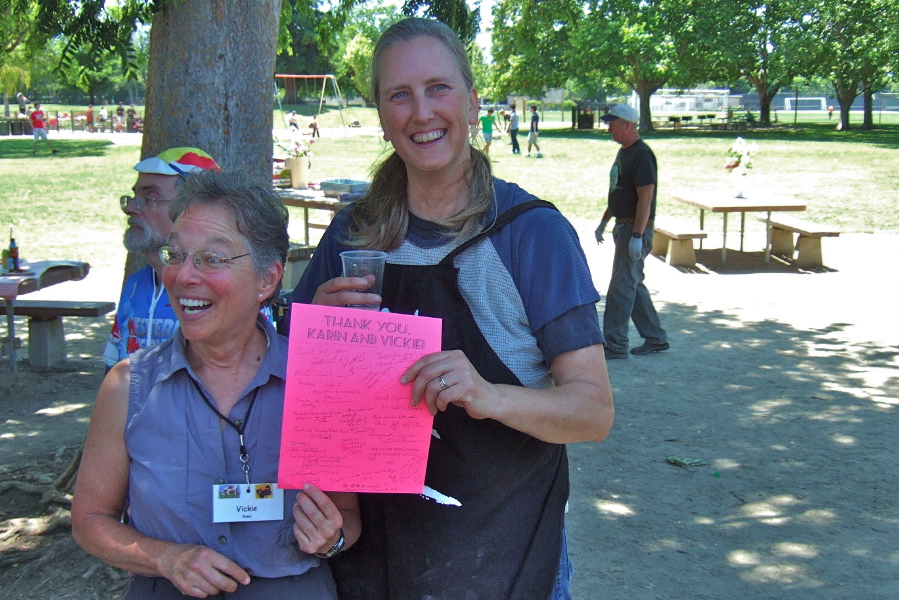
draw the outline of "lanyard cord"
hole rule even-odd
[[[240,449],[240,460],[242,464],[242,469],[245,475],[248,488],[248,493],[250,484],[249,473],[248,456],[244,439],[244,432],[254,405],[259,393],[259,387],[257,387],[250,402],[246,413],[243,422],[233,421],[222,414],[208,397],[196,381],[191,377],[191,381],[196,389],[210,409],[221,419],[233,428],[237,433],[239,437]]]

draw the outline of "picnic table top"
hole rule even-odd
[[[778,197],[773,195],[761,194],[747,198],[727,197],[730,192],[724,191],[718,192],[679,192],[672,196],[677,201],[704,210],[712,212],[747,212],[758,211],[762,212],[775,211],[805,211],[808,207],[803,203],[791,198]]]
[[[91,266],[87,263],[74,261],[41,261],[31,262],[23,261],[21,266],[25,271],[18,273],[7,273],[0,276],[0,297],[7,299],[15,299],[17,296],[37,291],[47,287],[68,281],[75,281],[84,279],[87,275]]]

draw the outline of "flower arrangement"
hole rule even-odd
[[[310,157],[312,140],[309,141],[309,145],[304,144],[302,140],[295,138],[288,140],[275,140],[275,147],[277,158],[291,158]]]
[[[724,168],[731,172],[742,175],[746,175],[747,171],[752,168],[752,163],[753,155],[757,152],[758,148],[757,144],[753,143],[747,143],[743,137],[737,137],[735,141],[728,152],[729,159]]]

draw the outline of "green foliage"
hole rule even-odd
[[[876,90],[883,88],[898,66],[896,55],[899,45],[897,41],[897,2],[893,0],[871,0],[864,2],[853,0],[821,0],[816,7],[814,25],[816,31],[817,73],[831,80],[841,105],[840,130],[850,129],[848,106],[863,89]]]
[[[403,9],[403,14],[408,17],[417,16],[437,19],[448,25],[451,29],[457,33],[465,45],[472,44],[480,28],[479,2],[470,10],[465,0],[406,0]]]
[[[813,8],[813,0],[777,0],[773,2],[755,0],[745,3],[735,3],[724,0],[711,0],[704,11],[696,17],[698,35],[691,42],[701,59],[687,64],[705,66],[698,74],[727,81],[744,76],[759,97],[762,124],[769,124],[770,103],[779,90],[789,85],[797,75],[809,72],[816,59],[814,48],[814,30],[808,17]]]
[[[333,49],[330,54],[335,73],[342,82],[349,83],[367,103],[371,103],[370,67],[372,53],[376,42],[382,32],[393,23],[403,18],[399,10],[395,5],[387,4],[381,0],[360,3],[347,9],[345,26],[333,34],[329,47]]]
[[[167,0],[120,0],[116,6],[107,7],[105,0],[41,0],[36,18],[37,30],[51,37],[61,35],[65,41],[60,57],[59,71],[75,69],[77,64],[73,56],[79,48],[93,48],[112,51],[119,61],[127,78],[137,78],[139,70],[136,53],[131,35],[139,24],[149,24],[153,14],[162,9]]]
[[[318,34],[316,30],[316,25],[320,20],[321,15],[313,10],[300,9],[291,7],[288,2],[288,10],[286,14],[282,12],[279,28],[279,54],[276,60],[276,72],[294,74],[329,74],[334,70],[330,61],[322,53]]]
[[[476,43],[468,44],[468,54],[474,77],[474,83],[480,97],[493,98],[497,98],[493,83],[495,70],[493,65],[487,63],[484,57],[482,48]]]
[[[6,63],[17,50],[29,46],[33,47],[44,39],[38,35],[34,25],[39,6],[38,2],[31,0],[3,0],[0,4],[0,66]]]
[[[30,73],[26,70],[13,64],[6,63],[0,66],[0,92],[4,93],[11,96],[21,89],[27,89],[30,82]]]
[[[371,82],[370,67],[374,49],[374,42],[359,31],[354,38],[347,43],[344,58],[344,63],[351,73],[351,77],[356,90],[360,93],[367,103],[372,103],[374,99],[371,93]]]
[[[498,66],[495,73],[494,86],[497,95],[522,94],[540,98],[547,89],[562,86],[569,77],[570,70],[565,62],[565,50],[570,47],[570,31],[584,12],[578,0],[499,0],[493,7],[493,56]]]

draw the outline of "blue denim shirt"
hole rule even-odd
[[[129,482],[130,524],[145,535],[173,542],[205,545],[233,560],[252,576],[270,578],[301,574],[320,563],[317,558],[299,551],[292,533],[292,510],[297,490],[285,490],[283,520],[234,523],[212,523],[212,485],[246,481],[241,467],[238,435],[231,426],[222,427],[219,418],[206,404],[191,380],[203,386],[187,362],[183,334],[179,328],[172,339],[132,355],[129,411],[125,432],[125,442],[131,461]],[[277,482],[287,356],[287,339],[277,334],[267,319],[259,318],[258,322],[268,337],[268,348],[258,372],[228,416],[232,420],[244,420],[254,391],[259,387],[259,393],[246,426],[245,434],[251,482]]]

